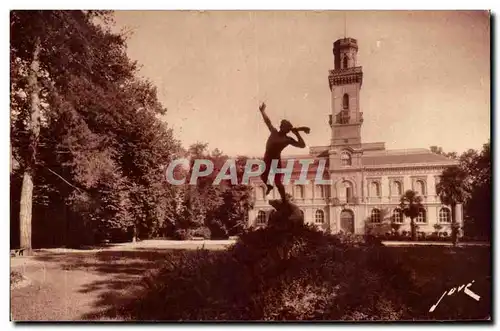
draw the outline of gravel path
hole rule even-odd
[[[88,319],[103,319],[101,312],[119,305],[133,297],[133,292],[139,287],[139,281],[147,272],[161,267],[172,250],[179,249],[197,249],[203,247],[210,249],[224,249],[234,241],[184,241],[149,240],[135,243],[112,245],[103,249],[80,250],[62,249],[46,249],[36,251],[34,256],[28,257],[11,257],[11,270],[21,272],[29,281],[21,286],[11,288],[11,320],[18,321],[64,321]]]

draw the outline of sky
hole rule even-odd
[[[361,132],[363,142],[385,142],[387,149],[424,148],[437,144],[447,151],[462,152],[470,148],[479,149],[490,139],[490,24],[488,12],[438,11],[215,11],[116,11],[116,28],[131,32],[128,43],[128,56],[141,65],[140,74],[157,85],[159,99],[168,110],[163,119],[174,129],[175,136],[186,147],[195,142],[207,142],[210,149],[218,148],[228,155],[262,156],[269,132],[258,110],[259,103],[265,100],[269,117],[277,126],[282,118],[288,118],[295,126],[310,126],[311,133],[305,136],[307,151],[288,146],[283,155],[307,154],[309,147],[328,145],[332,136],[327,117],[331,112],[331,98],[328,83],[328,70],[333,69],[334,60],[332,52],[333,42],[345,36],[357,39],[359,48],[357,64],[362,66],[364,74],[360,98],[360,105],[364,120]]]

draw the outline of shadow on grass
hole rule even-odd
[[[53,269],[56,273],[60,270],[75,271],[82,271],[99,275],[98,280],[92,280],[96,277],[87,277],[91,281],[87,282],[81,272],[73,277],[82,277],[82,286],[77,292],[95,295],[97,299],[93,306],[93,311],[80,317],[84,320],[105,319],[115,317],[114,311],[124,304],[136,299],[135,292],[140,286],[143,277],[167,264],[182,258],[187,250],[153,249],[144,248],[139,250],[111,250],[95,252],[43,253],[34,257],[37,262],[44,262],[47,269]]]

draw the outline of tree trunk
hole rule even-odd
[[[32,204],[33,186],[33,182],[31,174],[29,171],[25,171],[23,175],[23,179],[21,192],[20,207],[20,212],[19,216],[20,222],[20,247],[27,250],[23,253],[27,255],[31,254],[32,242],[31,228],[32,212]]]
[[[33,51],[33,59],[30,68],[28,80],[28,87],[30,98],[31,117],[27,128],[30,135],[28,154],[26,160],[21,191],[20,210],[20,246],[26,250],[25,252],[27,255],[31,254],[32,244],[32,214],[33,192],[33,183],[34,171],[36,160],[36,150],[40,129],[40,101],[39,96],[40,88],[38,82],[40,43],[40,39],[36,38]]]
[[[456,212],[455,207],[456,209],[456,204],[452,204],[451,207],[452,224],[451,225],[451,237],[453,245],[453,246],[457,246],[458,242],[458,227],[457,229],[458,224],[456,222]]]
[[[416,230],[416,228],[415,223],[413,218],[411,218],[410,227],[411,225],[411,236],[413,241],[417,241]]]
[[[133,229],[133,235],[132,242],[135,242],[133,243],[137,242],[137,226],[138,225],[134,224]]]

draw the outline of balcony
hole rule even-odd
[[[349,111],[345,110],[343,110],[338,114],[337,121],[338,124],[348,124],[350,121],[351,115],[350,117]]]
[[[347,197],[333,198],[331,201],[332,205],[335,206],[354,205],[356,205],[360,203],[360,199],[357,197],[353,196],[351,197]]]
[[[363,114],[362,112],[354,113],[349,112],[349,110],[341,110],[336,116],[336,124],[362,123],[363,121]],[[331,123],[331,119],[330,117],[330,121]]]

